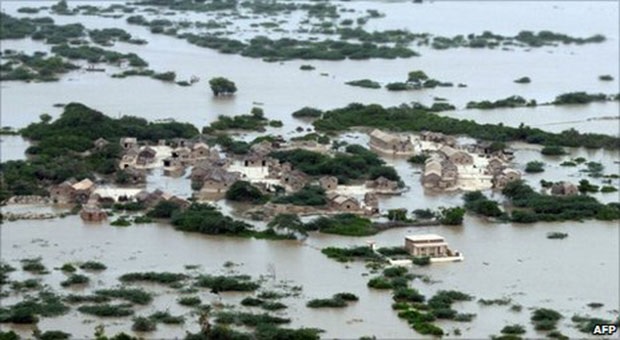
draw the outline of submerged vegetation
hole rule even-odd
[[[156,141],[160,139],[190,138],[198,134],[198,130],[190,124],[174,122],[150,123],[146,119],[129,116],[111,118],[80,103],[69,103],[64,108],[64,112],[54,122],[49,115],[43,114],[40,122],[30,124],[19,132],[24,136],[37,144],[26,150],[30,156],[28,160],[8,161],[0,164],[0,169],[3,175],[3,184],[0,193],[0,201],[14,195],[48,195],[47,188],[51,185],[58,184],[72,177],[77,179],[94,178],[95,174],[112,176],[118,170],[117,163],[121,155],[120,145],[112,142],[100,150],[94,150],[89,154],[84,152],[94,147],[93,142],[100,137],[110,141],[131,135],[141,140]]]
[[[620,148],[620,138],[602,134],[586,133],[581,133],[574,129],[566,130],[560,133],[550,133],[537,128],[532,128],[522,124],[518,127],[509,127],[501,125],[487,124],[479,124],[470,120],[463,120],[436,115],[423,108],[407,105],[396,107],[385,108],[379,105],[350,104],[346,107],[325,112],[322,117],[313,123],[317,130],[325,132],[334,132],[346,130],[352,127],[360,126],[380,128],[388,130],[417,132],[425,130],[454,135],[464,134],[474,138],[493,141],[521,141],[529,143],[572,147],[605,148],[616,149]]]
[[[606,220],[616,220],[620,219],[620,206],[616,203],[603,204],[591,196],[584,195],[562,196],[556,196],[540,194],[522,181],[514,181],[507,184],[502,192],[511,202],[517,208],[512,212],[510,216],[511,221],[519,223],[533,223],[539,221],[558,221],[591,219]]]

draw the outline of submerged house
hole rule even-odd
[[[120,144],[122,148],[126,150],[136,148],[138,145],[137,138],[131,137],[125,137],[120,139]]]
[[[328,206],[333,210],[344,212],[359,212],[361,208],[359,201],[355,198],[337,194],[333,193],[327,195],[328,201]]]
[[[72,185],[75,184],[75,180],[67,180],[57,185],[52,187],[49,192],[51,198],[54,203],[65,204],[73,202],[74,198],[75,190]]]
[[[139,165],[143,166],[152,163],[155,159],[157,152],[152,148],[147,146],[138,153],[136,160],[136,164]]]
[[[431,262],[438,262],[461,261],[463,260],[463,255],[457,251],[452,251],[448,246],[448,244],[443,237],[435,234],[423,234],[419,235],[410,235],[405,237],[405,250],[411,255],[415,257],[430,257]]]
[[[374,180],[366,181],[366,187],[370,188],[377,192],[382,193],[390,193],[398,191],[399,187],[398,182],[390,180],[382,176],[380,176]]]
[[[377,129],[375,129],[369,134],[370,138],[370,146],[383,151],[387,152],[391,152],[395,154],[412,154],[414,151],[414,147],[410,137],[404,137],[387,133]]]
[[[199,159],[208,158],[210,155],[211,151],[209,147],[204,143],[200,142],[193,145],[191,152],[191,158],[195,159]]]
[[[324,176],[319,179],[319,184],[325,191],[329,191],[334,190],[336,189],[338,185],[338,181],[337,177],[333,176]]]
[[[236,172],[229,172],[223,169],[219,168],[210,168],[206,173],[203,178],[203,182],[202,187],[200,191],[208,193],[219,193],[227,191],[230,186],[240,178],[240,174]]]
[[[93,204],[84,205],[80,212],[80,216],[82,220],[90,222],[99,222],[107,219],[107,215],[105,211],[101,210],[97,205]]]
[[[73,201],[80,203],[86,203],[88,200],[92,192],[94,191],[95,187],[94,183],[89,179],[87,178],[83,180],[72,185],[72,187],[74,190],[73,197]]]
[[[459,165],[469,165],[473,164],[474,160],[472,155],[467,152],[463,150],[458,149],[445,145],[439,149],[439,152],[443,153],[446,157],[449,160],[453,163]]]
[[[309,180],[307,175],[303,172],[298,170],[292,170],[283,174],[280,180],[283,185],[290,187],[293,191],[297,191],[303,188],[307,184]]]
[[[550,191],[552,195],[561,196],[568,196],[577,195],[579,192],[578,187],[573,184],[569,182],[563,181],[561,181],[553,184]]]

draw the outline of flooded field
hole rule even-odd
[[[310,127],[308,122],[293,118],[290,113],[305,106],[329,110],[355,102],[394,106],[415,101],[429,106],[440,96],[458,108],[440,115],[516,127],[522,123],[554,133],[569,129],[619,136],[619,101],[573,106],[540,106],[533,108],[479,110],[464,108],[469,101],[495,100],[517,95],[543,103],[553,101],[558,94],[575,91],[611,94],[619,93],[618,80],[602,82],[599,75],[619,75],[619,4],[614,2],[504,2],[433,2],[415,5],[408,1],[350,1],[339,5],[361,11],[377,9],[386,16],[368,22],[367,30],[405,29],[447,35],[478,33],[487,30],[511,36],[522,30],[551,30],[574,36],[606,35],[605,43],[510,50],[464,49],[436,50],[420,47],[420,57],[393,60],[293,61],[270,63],[199,47],[170,36],[151,34],[147,27],[128,25],[124,19],[51,15],[57,23],[81,22],[87,29],[119,27],[149,42],[144,46],[116,42],[114,51],[138,53],[155,71],[175,71],[181,80],[197,76],[204,81],[187,88],[143,77],[111,78],[120,69],[106,66],[106,72],[72,71],[56,82],[30,83],[7,81],[0,83],[1,126],[20,128],[38,120],[43,112],[57,118],[63,110],[53,104],[80,102],[113,117],[133,115],[150,120],[171,118],[203,127],[216,120],[219,115],[247,114],[255,105],[263,108],[267,117],[283,121],[283,128],[268,128],[268,132],[290,137],[297,126]],[[465,261],[412,268],[413,273],[428,276],[427,280],[414,279],[413,286],[429,297],[439,290],[454,289],[473,295],[475,300],[456,304],[460,312],[477,314],[472,322],[438,321],[451,338],[458,328],[462,338],[489,338],[508,324],[524,324],[527,338],[544,337],[530,322],[531,310],[541,307],[552,308],[563,314],[557,329],[571,338],[583,337],[570,320],[576,314],[612,319],[619,317],[620,237],[618,223],[597,221],[520,224],[494,223],[467,213],[463,226],[408,227],[387,230],[371,237],[343,237],[313,232],[305,241],[276,241],[184,233],[162,223],[136,224],[126,228],[112,227],[109,222],[85,223],[76,215],[48,220],[5,221],[0,228],[0,253],[2,260],[19,269],[21,259],[41,257],[50,274],[37,276],[18,270],[9,274],[12,281],[38,277],[58,293],[83,293],[119,285],[118,277],[125,273],[151,271],[220,274],[233,273],[267,277],[261,287],[268,290],[285,281],[287,285],[304,287],[300,296],[283,298],[288,309],[275,313],[292,318],[290,326],[323,328],[322,338],[423,338],[392,310],[391,292],[369,289],[366,284],[372,275],[362,262],[340,263],[324,256],[320,250],[329,246],[362,246],[373,240],[380,246],[402,246],[407,234],[438,233],[465,255]],[[620,174],[620,155],[617,150],[570,149],[567,156],[541,157],[540,146],[514,143],[515,157],[512,166],[523,172],[528,161],[544,160],[545,172],[523,176],[527,183],[538,189],[542,180],[578,182],[588,177],[579,168],[559,165],[578,156],[603,164],[605,174]],[[379,203],[381,211],[404,207],[410,211],[462,205],[462,193],[430,193],[420,185],[421,167],[412,165],[404,158],[383,157],[387,164],[394,167],[409,189],[401,196],[381,196]],[[135,308],[137,316],[164,310],[187,317],[184,325],[161,325],[147,338],[182,338],[186,333],[199,331],[198,315],[177,303],[178,291],[162,286],[144,285],[156,297],[150,305]],[[97,324],[104,324],[109,335],[131,329],[131,318],[96,318],[74,311],[58,318],[42,318],[37,327],[42,330],[57,329],[71,333],[74,338],[91,337]],[[385,83],[406,80],[408,71],[420,69],[435,78],[468,86],[395,92],[347,86],[344,82],[366,78]],[[54,266],[88,260],[102,261],[109,269],[92,275],[90,285],[84,289],[60,288],[66,276]],[[181,197],[191,197],[189,169],[179,178],[164,177],[162,169],[154,169],[147,175],[146,190],[160,189]],[[343,309],[313,309],[305,307],[309,299],[328,297],[337,292],[353,292],[360,300]],[[19,136],[0,136],[2,162],[25,159],[25,150],[31,145]],[[240,91],[232,98],[212,97],[206,79],[220,75],[233,79]],[[205,303],[237,305],[249,293],[212,293],[202,288],[197,294]],[[28,52],[49,51],[51,46],[30,39],[2,40],[2,48]],[[55,3],[35,1],[5,1],[0,4],[2,11],[17,16],[20,7]],[[57,212],[50,207],[14,205],[8,211]],[[367,146],[367,134],[345,133],[338,138]],[[0,330],[11,329],[28,338],[33,327],[0,323]],[[476,300],[510,298],[509,306],[482,306]],[[618,192],[592,194],[603,203],[618,202]],[[3,306],[20,301],[24,295],[12,293],[2,298]],[[237,215],[237,206],[218,201],[219,210]],[[168,18],[202,20],[197,13],[178,13]],[[569,233],[565,240],[547,239],[548,232]],[[517,84],[512,81],[525,75],[533,79],[531,84]],[[247,23],[237,23],[241,36],[251,30]],[[298,68],[309,63],[317,69],[306,73]],[[595,311],[586,305],[594,301],[605,304]],[[249,133],[241,137],[250,140],[259,134]],[[522,305],[522,311],[511,310],[510,305]],[[73,5],[90,3],[86,1],[68,1]],[[265,222],[249,222],[262,229]],[[618,187],[619,179],[612,179],[609,184]],[[186,269],[186,265],[198,265],[198,269]],[[490,197],[502,195],[486,191]],[[229,260],[236,265],[224,267]]]

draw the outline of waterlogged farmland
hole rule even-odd
[[[0,4],[1,209],[0,335],[25,337],[92,338],[102,334],[148,338],[399,338],[584,337],[595,322],[618,323],[620,180],[618,4],[613,2],[502,2],[321,1],[148,0],[142,1],[5,1]],[[438,234],[465,259],[459,262],[438,263],[405,250],[405,237]]]

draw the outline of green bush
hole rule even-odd
[[[566,151],[561,147],[556,145],[547,145],[546,147],[545,145],[541,151],[543,155],[555,156],[556,155],[565,155]]]
[[[142,317],[137,317],[133,319],[132,331],[139,332],[151,332],[156,330],[156,323],[149,319],[150,318]]]
[[[116,298],[128,301],[135,304],[144,305],[149,304],[153,299],[151,294],[141,289],[125,288],[117,288],[115,289],[106,289],[96,290],[94,293],[97,295],[112,298]]]
[[[377,89],[381,88],[381,86],[378,82],[370,80],[371,79],[360,79],[362,80],[357,80],[346,82],[345,84],[352,86],[367,88],[373,89]]]
[[[90,279],[87,276],[79,274],[73,274],[59,284],[63,287],[67,287],[75,285],[83,285],[89,283]]]
[[[160,323],[169,324],[183,324],[185,320],[183,316],[172,316],[168,311],[162,312],[161,310],[150,315],[148,318],[153,321],[157,323],[162,322]]]
[[[292,116],[298,118],[318,118],[322,115],[322,111],[318,109],[309,107],[305,107],[303,108],[298,110],[292,113]]]
[[[333,298],[323,299],[314,299],[309,301],[306,305],[309,308],[340,308],[345,307],[347,306],[347,302],[343,299],[335,297],[331,297]]]
[[[263,194],[260,190],[247,181],[237,181],[226,191],[226,199],[233,201],[246,202],[256,204],[261,204],[266,202],[269,198],[268,196]]]
[[[106,265],[100,262],[96,261],[86,261],[79,266],[80,269],[90,271],[102,271],[107,269]]]
[[[250,232],[253,226],[244,222],[235,220],[228,216],[223,215],[212,206],[204,204],[198,204],[194,203],[186,210],[173,214],[171,222],[178,230],[190,232],[197,232],[205,234],[214,234],[241,235]]]
[[[61,340],[70,339],[72,334],[57,330],[52,330],[50,331],[46,331],[42,333],[37,334],[34,334],[37,340]],[[32,332],[36,333],[37,331]]]
[[[530,173],[539,173],[544,171],[544,163],[543,163],[539,161],[531,161],[526,164],[525,172]]]
[[[157,218],[171,218],[173,214],[181,209],[180,205],[175,202],[166,200],[162,200],[157,203],[147,214],[148,217]]]
[[[215,96],[224,95],[231,95],[233,94],[238,90],[234,82],[226,78],[222,77],[216,77],[209,80],[209,84],[213,93]]]
[[[86,305],[78,307],[78,311],[82,313],[96,316],[101,317],[124,317],[129,316],[134,314],[134,310],[130,309],[130,305],[125,304],[113,305],[105,304],[100,305]]]
[[[259,283],[251,281],[250,277],[245,275],[221,276],[202,275],[197,278],[195,285],[199,287],[211,288],[211,290],[215,292],[236,291],[254,291],[260,287]]]
[[[425,297],[415,289],[411,288],[396,288],[393,293],[393,300],[397,302],[425,302]]]
[[[515,325],[508,325],[502,328],[501,333],[506,334],[523,334],[526,332],[524,327],[523,326],[518,324],[513,324]]]
[[[446,208],[440,209],[440,215],[439,220],[441,224],[448,225],[461,225],[463,222],[463,218],[465,213],[465,209],[458,207],[453,207],[451,208]]]
[[[191,296],[189,297],[182,297],[177,300],[177,301],[180,305],[187,306],[196,306],[200,305],[202,301],[201,300],[198,296]]]
[[[514,80],[515,83],[523,84],[530,83],[531,81],[531,79],[529,77],[525,76]]]
[[[317,230],[323,233],[351,236],[367,236],[376,234],[378,231],[373,225],[370,220],[353,214],[339,214],[329,217],[319,217],[305,224],[306,230]]]
[[[263,304],[264,302],[263,300],[256,298],[250,297],[246,297],[239,303],[244,306],[259,306]]]
[[[168,285],[180,282],[188,278],[188,276],[184,274],[179,273],[163,272],[135,272],[133,273],[126,273],[119,277],[119,281],[127,283],[140,282],[144,282],[164,284]]]
[[[359,246],[355,247],[346,248],[328,247],[321,250],[321,252],[330,258],[333,258],[340,262],[344,262],[351,261],[358,259],[365,260],[381,260],[380,256],[373,252],[371,248],[367,246]]]

